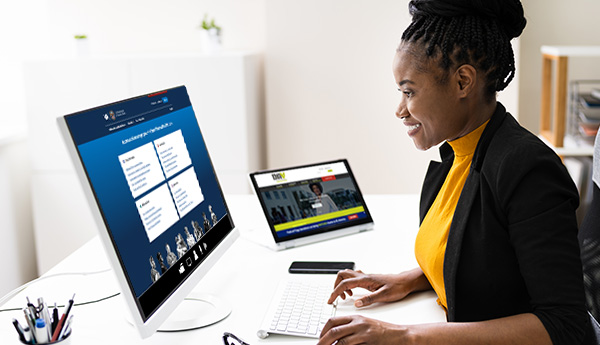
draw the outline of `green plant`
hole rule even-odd
[[[74,35],[74,38],[79,40],[80,39],[87,39],[87,35]]]
[[[215,24],[215,20],[214,18],[210,20],[208,18],[208,14],[205,14],[204,19],[203,19],[201,24],[200,27],[205,30],[215,29],[218,31],[222,30],[221,29],[221,27]]]

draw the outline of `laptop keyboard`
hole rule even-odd
[[[290,280],[283,280],[279,285],[268,312],[258,333],[259,337],[264,338],[270,333],[291,335],[318,338],[322,329],[329,318],[335,315],[336,309],[336,302],[332,306],[326,303],[332,291],[332,286],[331,282],[296,280],[288,279]]]

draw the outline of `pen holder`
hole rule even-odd
[[[63,338],[54,342],[49,342],[44,344],[59,345],[69,345],[71,344],[71,340],[72,330],[70,330]],[[28,343],[21,341],[21,344],[25,344],[28,345],[31,343]],[[41,343],[40,343],[36,343],[36,345],[45,345]]]
[[[61,314],[56,304],[51,311],[42,297],[37,299],[37,306],[32,303],[27,296],[27,306],[21,310],[25,318],[25,327],[15,317],[11,320],[19,336],[20,341],[24,344],[70,344],[70,338],[72,331],[71,325],[73,317],[71,310],[74,305],[74,300],[75,294],[66,304]]]

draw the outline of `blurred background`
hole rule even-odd
[[[364,194],[419,193],[428,162],[439,157],[435,148],[426,152],[417,151],[393,112],[400,98],[391,71],[392,58],[404,28],[410,23],[406,0],[130,0],[44,0],[4,1],[0,19],[0,240],[7,261],[0,286],[0,295],[43,273],[96,234],[96,228],[56,126],[57,116],[173,86],[186,85],[226,194],[250,194],[245,175],[252,170],[283,167],[338,158],[348,158]],[[535,133],[539,132],[542,45],[600,45],[599,2],[595,0],[523,0],[528,24],[523,35],[513,42],[517,63],[517,77],[498,97],[523,126]],[[600,56],[570,59],[568,79],[600,79]],[[206,17],[220,27],[220,45],[208,44],[201,23]]]

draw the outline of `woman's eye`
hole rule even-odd
[[[403,90],[399,88],[398,91],[399,91],[404,94],[407,98],[409,98],[413,95],[413,91],[409,90]]]

